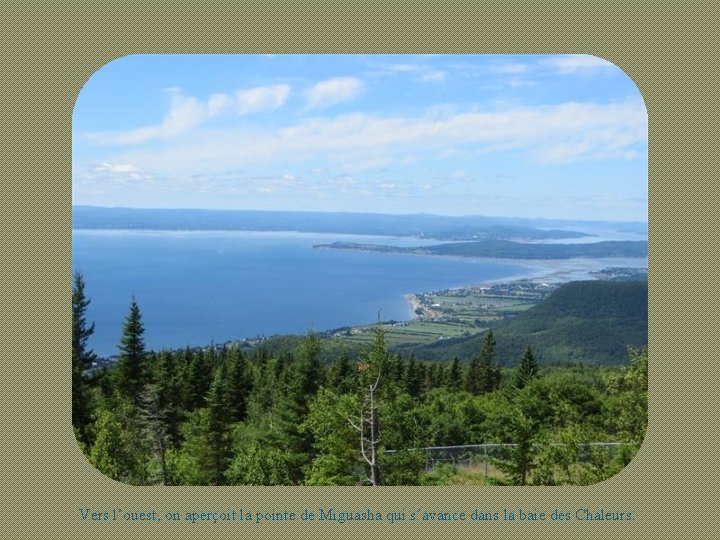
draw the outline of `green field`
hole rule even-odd
[[[465,337],[483,332],[494,322],[521,313],[538,304],[554,287],[541,286],[524,282],[517,282],[513,284],[496,285],[491,287],[475,287],[422,293],[410,296],[416,307],[416,318],[412,321],[388,323],[383,325],[390,348],[405,345],[424,345],[452,338]],[[363,345],[371,342],[373,338],[372,326],[360,326],[334,333],[333,339],[356,345]]]
[[[386,340],[390,347],[409,344],[426,344],[445,339],[463,336],[468,336],[482,332],[486,327],[467,326],[463,324],[426,321],[410,321],[412,322],[386,324],[382,325],[386,332]],[[340,340],[354,344],[361,345],[370,344],[373,339],[373,326],[354,327],[347,333],[340,335],[335,334],[334,339]]]

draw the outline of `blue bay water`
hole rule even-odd
[[[115,355],[133,294],[142,312],[147,348],[153,349],[201,346],[261,335],[301,333],[376,322],[379,309],[383,320],[406,320],[413,317],[404,294],[461,286],[525,274],[528,268],[519,264],[488,260],[313,249],[314,244],[347,241],[404,245],[428,245],[428,240],[329,234],[196,231],[158,231],[74,230],[73,235],[73,270],[83,272],[89,299],[88,320],[96,325],[89,345],[102,356]]]

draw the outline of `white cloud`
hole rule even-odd
[[[352,99],[359,94],[362,88],[362,80],[352,77],[340,77],[318,82],[305,93],[308,108],[322,108],[331,106],[344,101]]]
[[[102,163],[95,166],[94,171],[100,173],[104,172],[113,173],[141,173],[142,171],[138,166],[130,164],[116,163],[117,164],[106,163]]]
[[[326,184],[332,185],[347,186],[353,185],[356,183],[353,177],[345,175],[341,175],[333,178],[326,181]]]
[[[225,94],[220,93],[216,93],[211,95],[208,101],[207,106],[207,110],[208,116],[214,116],[220,113],[229,108],[231,101],[230,97]]]
[[[236,107],[238,113],[243,115],[263,111],[274,110],[282,106],[285,102],[290,93],[291,87],[286,84],[280,84],[271,86],[253,88],[248,90],[238,91],[236,94]]]
[[[160,124],[141,127],[133,130],[114,132],[99,132],[87,134],[85,138],[98,144],[106,144],[125,145],[138,144],[157,139],[169,139],[192,130],[208,120],[229,111],[234,107],[236,113],[242,115],[277,109],[283,105],[290,92],[290,86],[282,84],[270,86],[253,88],[236,92],[233,97],[223,93],[215,93],[209,96],[208,101],[201,101],[194,97],[183,95],[180,89],[174,88],[168,89],[171,93],[170,109],[166,114]]]
[[[117,182],[125,182],[150,181],[154,180],[154,176],[138,166],[128,163],[109,163],[105,162],[93,166],[85,175],[85,179],[102,179],[111,180]]]
[[[208,118],[219,113],[223,104],[219,94],[212,96],[208,103],[203,103],[190,96],[184,96],[176,89],[172,89],[170,109],[160,124],[148,126],[121,132],[100,132],[88,134],[87,139],[100,144],[138,144],[154,139],[165,139],[170,138],[195,127]]]
[[[527,72],[528,68],[528,64],[516,63],[507,63],[509,64],[504,64],[493,66],[489,69],[496,73],[518,75]]]
[[[404,155],[429,156],[464,155],[468,152],[474,156],[511,151],[522,157],[545,163],[641,157],[647,140],[647,114],[640,99],[608,104],[570,102],[556,105],[506,108],[487,111],[452,112],[446,115],[380,116],[360,113],[327,118],[317,117],[276,129],[242,128],[206,131],[189,141],[180,140],[161,149],[131,151],[115,156],[114,162],[136,164],[146,170],[165,175],[201,172],[212,174],[275,163],[280,155],[285,163],[309,163],[316,168],[318,162],[346,173],[362,170],[378,170],[398,162]]]
[[[588,55],[564,55],[556,57],[548,58],[542,63],[555,69],[557,73],[564,74],[570,74],[585,70],[593,70],[611,68],[618,68],[614,64],[596,56]]]
[[[392,64],[383,64],[380,72],[375,74],[381,75],[394,74],[408,74],[412,75],[419,80],[427,82],[438,81],[444,80],[448,75],[447,71],[434,69],[428,66],[422,64],[402,63],[396,63]]]
[[[419,72],[424,70],[426,68],[422,65],[418,64],[398,63],[393,64],[387,64],[383,67],[389,71],[398,72],[402,72],[406,73]]]
[[[154,182],[157,178],[136,165],[128,163],[116,163],[105,162],[101,163],[97,163],[85,168],[75,169],[73,172],[73,186],[83,184],[83,190],[90,186],[122,186],[133,185],[133,187]]]
[[[531,87],[536,86],[537,83],[533,81],[520,79],[511,79],[507,81],[507,85],[512,88]]]
[[[440,81],[445,79],[448,73],[444,71],[429,71],[421,75],[421,80],[426,81]]]

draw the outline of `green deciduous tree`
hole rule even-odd
[[[361,458],[357,450],[357,433],[348,421],[360,407],[358,395],[354,394],[340,394],[330,389],[322,388],[309,406],[309,412],[301,429],[312,433],[314,442],[315,456],[306,469],[305,484],[310,485],[352,485],[359,483],[362,467]]]
[[[95,424],[95,442],[90,453],[90,461],[101,472],[115,480],[135,485],[143,485],[147,483],[147,467],[149,456],[145,442],[138,420],[137,410],[132,402],[120,396],[115,396],[113,409],[103,409],[99,411],[97,420]]]
[[[627,442],[636,449],[641,445],[647,428],[648,386],[648,353],[647,348],[629,349],[629,366],[620,374],[610,378],[608,384],[610,395],[608,402],[610,425],[623,441]]]
[[[290,485],[294,483],[291,472],[296,466],[297,457],[288,450],[264,446],[257,441],[247,445],[242,446],[236,454],[227,472],[228,481],[232,485]]]

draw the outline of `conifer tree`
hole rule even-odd
[[[88,339],[94,332],[95,327],[94,323],[88,324],[86,318],[86,311],[91,301],[85,297],[85,284],[83,276],[80,272],[75,272],[73,280],[72,303],[73,320],[72,318],[72,349],[73,357],[81,371],[89,368],[96,359],[96,355],[87,346]]]
[[[513,386],[518,389],[524,388],[532,378],[536,377],[538,372],[538,364],[534,357],[531,347],[528,346],[520,360],[520,363],[515,373],[513,380]]]
[[[120,353],[117,370],[118,386],[123,395],[129,397],[137,404],[140,399],[140,394],[146,381],[146,354],[143,336],[144,328],[139,307],[133,296],[129,313],[124,323],[120,346]]]
[[[454,391],[459,390],[462,385],[462,370],[460,366],[458,356],[454,357],[454,358],[448,374],[447,385],[449,389]]]
[[[477,395],[493,391],[499,386],[500,382],[501,374],[499,366],[494,363],[494,352],[496,343],[493,334],[492,330],[489,330],[484,341],[480,354],[472,360],[466,375],[465,389],[471,393]]]
[[[353,372],[347,352],[342,352],[339,359],[332,365],[328,371],[327,386],[338,394],[344,394],[349,392],[352,387],[352,380]]]
[[[388,380],[393,382],[401,387],[405,377],[406,371],[406,365],[404,359],[399,352],[394,358],[393,362],[388,367]]]
[[[89,389],[83,372],[91,366],[96,356],[87,346],[87,341],[94,331],[94,324],[88,324],[86,320],[86,311],[90,302],[85,295],[85,283],[81,273],[76,272],[73,279],[72,302],[72,424],[76,427],[83,442],[87,445],[91,443],[87,426],[90,422],[89,399]]]
[[[535,466],[536,447],[538,440],[537,427],[533,421],[529,418],[518,408],[513,408],[507,415],[505,422],[505,428],[514,446],[507,447],[508,458],[495,460],[496,465],[507,474],[513,485],[526,485],[531,471]]]
[[[480,394],[480,375],[479,356],[475,356],[471,361],[466,372],[464,384],[464,389],[469,392],[475,395]]]
[[[323,384],[325,376],[324,370],[320,360],[321,344],[319,336],[314,332],[310,332],[300,345],[299,352],[299,360],[294,375],[291,380],[288,392],[293,395],[304,415],[307,411],[307,401],[316,394],[319,387]]]
[[[164,427],[168,437],[169,445],[174,448],[178,448],[181,442],[180,427],[182,416],[182,402],[180,392],[180,386],[177,372],[176,363],[180,356],[179,354],[174,354],[168,351],[162,351],[159,356],[157,372],[157,381],[158,407],[164,411],[163,418]]]
[[[203,407],[205,403],[205,398],[212,382],[212,372],[207,365],[204,352],[200,350],[192,351],[192,357],[188,369],[187,376],[185,381],[186,408],[191,411]]]
[[[230,462],[230,434],[228,428],[228,412],[224,398],[226,394],[225,383],[225,369],[221,364],[218,368],[207,397],[207,417],[206,436],[208,452],[207,459],[210,468],[209,477],[212,485],[221,485],[225,483],[225,472]]]
[[[499,387],[501,376],[500,368],[494,361],[494,355],[496,342],[491,328],[487,334],[479,357],[478,368],[478,373],[479,379],[478,390],[482,393],[486,393],[491,392]]]
[[[278,412],[273,417],[275,421],[273,430],[268,437],[270,443],[277,447],[291,450],[296,456],[295,462],[291,464],[290,476],[295,483],[301,483],[303,475],[303,467],[307,465],[314,456],[313,443],[313,434],[309,432],[300,432],[300,426],[307,415],[309,402],[313,398],[324,381],[325,375],[323,367],[320,361],[321,343],[319,336],[311,331],[300,345],[298,352],[298,360],[291,368],[288,382],[283,395],[278,396],[277,404],[274,408]]]
[[[418,365],[414,353],[411,353],[405,372],[405,386],[407,393],[414,397],[420,396],[424,379],[423,366]]]
[[[228,410],[229,422],[234,422],[243,421],[247,415],[247,406],[248,400],[252,387],[252,383],[248,375],[248,371],[246,359],[241,350],[237,347],[232,347],[226,352],[227,360],[227,367],[226,404]]]

